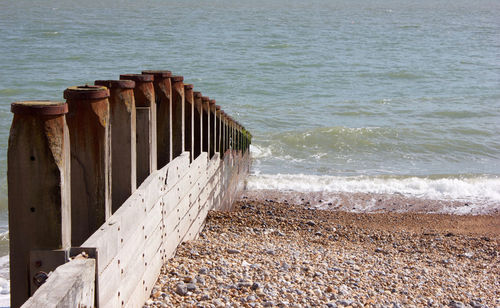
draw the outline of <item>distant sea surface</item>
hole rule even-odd
[[[62,100],[62,92],[68,86],[92,83],[96,79],[116,79],[122,73],[132,73],[147,69],[169,69],[195,84],[195,89],[212,98],[253,133],[253,167],[247,188],[310,191],[394,193],[436,199],[466,200],[472,204],[499,204],[500,197],[500,2],[496,0],[432,0],[410,1],[380,0],[300,0],[128,1],[92,0],[79,2],[11,0],[0,3],[0,256],[8,254],[6,155],[11,120],[10,103],[19,100],[41,99]],[[2,294],[9,294],[4,282]]]

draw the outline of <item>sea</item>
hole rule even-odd
[[[60,100],[66,87],[93,83],[95,79],[116,79],[122,73],[137,73],[145,69],[169,69],[195,85],[195,89],[212,98],[253,134],[251,151],[253,164],[246,186],[251,191],[267,190],[284,192],[391,195],[466,203],[472,213],[498,208],[500,203],[500,3],[496,0],[355,0],[194,0],[174,1],[90,0],[84,1],[42,0],[1,0],[0,8],[0,306],[8,306],[9,290],[8,272],[7,153],[9,130],[12,118],[10,102],[39,99]]]

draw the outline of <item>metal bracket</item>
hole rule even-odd
[[[58,250],[34,250],[30,251],[29,270],[29,275],[30,279],[29,283],[30,287],[30,295],[33,295],[38,288],[42,285],[49,276],[50,272],[54,271],[57,267],[65,263],[69,260],[68,251],[63,249]]]

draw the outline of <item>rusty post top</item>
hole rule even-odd
[[[153,82],[154,80],[154,75],[148,74],[121,74],[120,76],[120,80],[132,80],[136,82]]]
[[[209,97],[203,96],[202,97],[202,101],[205,102],[209,102],[210,101]]]
[[[145,70],[141,72],[144,75],[154,75],[155,77],[162,78],[167,78],[172,76],[172,72],[168,70]]]
[[[219,105],[215,105],[216,110],[220,110],[221,108]]]
[[[11,112],[15,114],[34,115],[60,115],[68,113],[68,106],[65,102],[51,101],[45,101],[39,100],[37,101],[23,101],[15,102],[11,104]]]
[[[85,100],[92,100],[108,98],[110,94],[109,95],[109,91],[106,87],[100,86],[96,86],[87,85],[83,86],[75,86],[67,88],[64,92],[64,99]]]
[[[170,77],[172,82],[182,82],[184,79],[184,77],[182,76],[172,76]]]
[[[192,90],[194,88],[193,84],[184,84],[185,91],[186,90]]]
[[[95,85],[104,86],[108,88],[128,89],[132,89],[135,88],[135,81],[131,80],[96,80],[94,83]]]
[[[210,101],[209,99],[209,104],[211,105],[215,105],[216,101],[215,99],[211,99]]]
[[[196,92],[198,91],[194,92],[194,97],[197,98],[202,98],[202,93],[200,92]]]

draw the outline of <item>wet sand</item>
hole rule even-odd
[[[318,209],[325,209],[364,213],[389,212],[397,212],[402,213],[406,212],[421,213],[437,213],[467,215],[490,214],[500,214],[500,202],[483,202],[476,200],[465,200],[461,201],[451,200],[434,200],[415,197],[410,197],[399,194],[352,193],[340,192],[329,192],[325,191],[315,192],[281,191],[275,190],[254,190],[250,191],[246,191],[243,197],[248,200],[261,201],[271,200],[284,203],[288,203],[307,206]]]
[[[319,210],[311,207],[311,201],[295,204],[281,202],[253,200],[247,195],[236,203],[234,212],[210,212],[206,225],[199,239],[180,246],[175,257],[166,263],[145,307],[357,307],[367,306],[384,307],[440,306],[459,307],[496,307],[500,305],[500,218],[499,214],[479,215],[454,215],[407,212],[357,213],[335,210]]]

